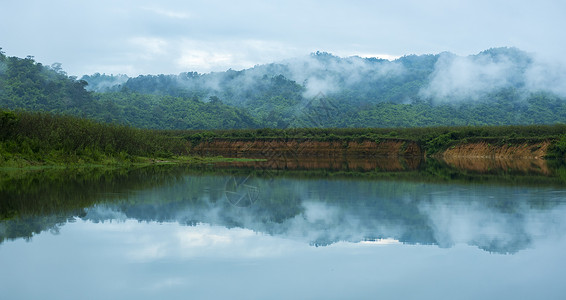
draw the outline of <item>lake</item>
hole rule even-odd
[[[347,159],[342,161],[308,160],[297,162],[259,162],[182,167],[166,166],[111,170],[106,169],[50,170],[3,173],[0,184],[0,299],[393,299],[562,299],[566,293],[563,276],[566,265],[566,170],[562,164],[539,161],[506,162],[486,160],[447,162],[388,158],[384,161]]]

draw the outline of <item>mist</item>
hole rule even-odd
[[[7,66],[6,66],[5,62],[0,59],[0,76],[4,75],[6,71]],[[4,92],[3,88],[4,87],[0,86],[0,94],[1,96]]]
[[[534,63],[525,72],[526,89],[533,92],[540,91],[548,91],[556,94],[562,97],[566,97],[566,63],[558,60],[554,60],[540,55],[534,55]]]
[[[91,83],[88,88],[94,91],[100,91],[121,85],[130,88],[136,81],[145,80],[152,77],[161,83],[166,79],[178,89],[190,92],[196,91],[202,95],[203,101],[212,96],[219,96],[224,101],[231,104],[240,104],[247,101],[251,95],[256,94],[261,90],[262,81],[279,76],[284,76],[287,80],[292,81],[303,88],[302,97],[310,99],[320,94],[329,95],[351,89],[356,90],[361,85],[366,85],[387,78],[400,78],[406,74],[408,70],[400,63],[383,59],[354,57],[341,58],[325,52],[317,52],[307,56],[298,57],[264,65],[258,65],[252,68],[237,71],[231,69],[224,72],[214,72],[203,74],[192,72],[187,72],[176,75],[141,76],[124,81],[128,77],[122,76],[101,78],[98,74],[81,78]],[[163,93],[163,89],[170,88],[170,86],[158,86],[154,89],[143,91],[155,94]],[[229,93],[229,99],[225,95]]]
[[[406,71],[403,65],[399,63],[391,62],[387,60],[362,58],[357,56],[342,58],[323,52],[317,52],[309,56],[286,60],[280,63],[288,69],[288,73],[283,75],[296,82],[304,85],[305,89],[303,96],[306,98],[311,98],[321,93],[326,94],[332,94],[347,89],[352,89],[358,84],[363,83],[374,82],[386,77],[396,77],[404,75]]]
[[[477,100],[489,93],[511,84],[517,71],[511,61],[505,57],[497,61],[488,56],[461,57],[448,53],[443,53],[439,57],[434,70],[430,77],[430,81],[428,86],[421,90],[421,95],[427,98],[432,98],[441,101],[448,101],[451,99],[466,99]]]
[[[441,53],[430,77],[428,84],[420,90],[419,95],[424,98],[431,99],[436,103],[489,100],[491,94],[506,88],[512,88],[518,90],[523,98],[537,92],[550,92],[562,97],[566,96],[566,67],[559,62],[541,57],[531,53],[527,53],[515,48],[494,48],[482,52],[476,55],[460,56],[449,53]]]
[[[377,81],[386,77],[396,77],[404,75],[406,71],[402,64],[391,62],[386,60],[368,59],[357,57],[340,58],[329,53],[317,52],[307,56],[299,57],[265,65],[259,65],[252,68],[239,71],[230,70],[226,72],[205,74],[201,76],[202,83],[199,84],[205,87],[210,93],[221,94],[228,88],[232,94],[242,96],[257,93],[258,85],[265,77],[271,78],[283,75],[288,80],[292,81],[303,88],[302,97],[308,100],[320,95],[331,95],[349,89],[356,89],[356,85]],[[184,88],[190,89],[200,85],[186,80],[182,82]],[[239,101],[246,101],[243,96]]]
[[[128,76],[123,74],[115,75],[111,74],[111,75],[96,73],[90,76],[86,75],[81,78],[81,79],[86,81],[90,84],[85,88],[90,91],[94,91],[103,92],[112,90],[115,86],[120,86],[127,82],[129,78]]]

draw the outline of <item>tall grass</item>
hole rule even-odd
[[[78,160],[99,161],[109,157],[119,158],[125,160],[129,159],[133,156],[158,157],[169,157],[175,155],[187,154],[186,142],[181,139],[176,138],[164,131],[139,129],[120,125],[102,124],[90,120],[67,116],[56,115],[48,113],[14,112],[0,111],[0,163],[14,157],[36,161]]]

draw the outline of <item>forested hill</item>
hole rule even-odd
[[[179,129],[195,128],[204,129],[227,128],[254,128],[260,126],[249,113],[242,109],[223,104],[219,101],[205,102],[195,98],[160,96],[130,92],[108,93],[96,93],[86,90],[87,81],[70,77],[61,69],[61,65],[56,63],[50,66],[45,66],[34,61],[33,57],[21,58],[5,56],[0,47],[0,110],[7,109],[14,110],[37,111],[77,116],[110,123],[117,123],[146,128]]]
[[[140,127],[173,129],[326,127],[404,127],[458,125],[549,124],[566,123],[566,68],[551,62],[545,62],[533,55],[514,48],[494,48],[469,56],[460,56],[449,53],[404,56],[392,61],[382,59],[354,57],[343,58],[322,52],[239,71],[232,70],[202,74],[188,72],[175,75],[148,75],[131,78],[124,75],[85,75],[80,80],[66,76],[59,65],[43,66],[29,57],[24,59],[0,56],[0,108],[38,110],[77,115],[108,122],[116,122]]]
[[[133,91],[146,94],[220,99],[224,103],[247,109],[263,127],[299,127],[306,126],[329,127],[375,127],[457,125],[524,124],[565,122],[564,103],[566,92],[566,76],[565,69],[539,59],[533,55],[514,48],[494,48],[469,56],[459,56],[449,53],[433,55],[410,55],[391,61],[381,59],[354,57],[342,58],[326,53],[317,52],[308,56],[255,67],[239,71],[232,70],[203,74],[193,73],[182,73],[178,75],[151,75],[128,78],[96,74],[83,77],[93,87],[98,87],[100,91]]]

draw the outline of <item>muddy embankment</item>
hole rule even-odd
[[[356,141],[319,141],[304,139],[267,139],[245,140],[213,139],[192,145],[190,153],[205,156],[217,156],[266,159],[266,162],[258,163],[258,166],[279,169],[344,169],[369,171],[377,169],[387,171],[416,170],[426,158],[426,149],[414,141],[393,139],[376,142],[368,140]],[[551,143],[547,141],[535,142],[503,143],[480,142],[466,143],[453,146],[432,156],[455,168],[480,172],[489,172],[495,170],[514,170],[522,172],[549,174],[544,158]]]

